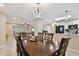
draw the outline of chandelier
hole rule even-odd
[[[36,6],[34,7],[33,14],[35,16],[35,20],[36,18],[40,18],[42,14],[42,12],[40,11],[42,11],[40,7],[39,8],[40,3],[36,3]]]

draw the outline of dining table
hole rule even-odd
[[[59,46],[59,44],[58,46],[55,42],[51,43],[45,43],[40,41],[30,40],[29,41],[25,40],[24,39],[23,44],[25,51],[27,51],[27,53],[31,56],[49,56],[53,54],[54,52],[58,50]]]

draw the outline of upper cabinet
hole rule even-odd
[[[66,21],[59,21],[59,22],[56,22],[56,33],[58,33],[57,31],[60,31],[60,28],[58,30],[57,27],[58,27],[62,25],[64,26],[64,29],[63,28],[64,32],[63,32],[64,34],[69,34],[69,35],[72,35],[75,34],[76,35],[79,34],[79,19],[78,18],[72,19],[71,20],[66,20]],[[59,33],[60,33],[60,32]]]
[[[78,24],[73,24],[75,25],[68,25],[68,29],[78,29]]]

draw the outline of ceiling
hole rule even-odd
[[[67,10],[69,11],[69,15],[70,13],[74,19],[74,17],[79,17],[79,3],[40,3],[40,7],[42,8],[42,16],[41,16],[43,19],[48,21],[49,19],[50,22],[56,19],[57,18],[62,17],[67,15],[68,14],[64,12]],[[0,12],[5,12],[7,17],[7,21],[11,21],[10,20],[12,21],[15,16],[16,18],[16,20],[22,20],[31,22],[31,21],[35,19],[33,13],[33,8],[35,7],[35,3],[4,3],[5,7],[0,7]]]

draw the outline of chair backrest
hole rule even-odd
[[[19,56],[21,51],[18,39],[18,36],[15,36],[16,41],[16,45],[17,49],[16,48],[17,54],[17,56]]]
[[[62,38],[60,45],[58,50],[54,52],[51,56],[65,56],[65,53],[67,49],[69,41],[71,38]]]
[[[26,33],[25,32],[21,32],[21,36],[24,37],[26,36]]]
[[[43,40],[43,33],[38,33],[38,40]]]
[[[44,33],[43,38],[47,43],[53,43],[53,37],[54,33]]]
[[[32,36],[32,33],[26,33],[26,36]]]
[[[48,33],[48,41],[52,41],[51,42],[53,41],[53,37],[54,33]]]
[[[28,51],[25,51],[21,38],[21,36],[19,36],[17,42],[18,40],[18,45],[20,48],[20,56],[28,56],[30,55],[26,52]]]
[[[29,42],[31,35],[32,37],[32,33],[22,32],[21,35],[21,39],[24,40],[28,40]]]
[[[67,49],[69,41],[71,38],[62,38],[59,48],[58,53],[59,56],[65,56],[65,53]]]

